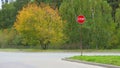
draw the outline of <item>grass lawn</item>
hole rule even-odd
[[[107,64],[120,66],[120,56],[73,56],[75,57],[70,57],[70,59],[72,59],[84,61],[93,62]]]

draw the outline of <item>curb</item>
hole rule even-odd
[[[100,66],[107,68],[120,68],[120,66],[118,66],[106,64],[97,63],[84,61],[76,60],[71,59],[67,58],[63,58],[62,60],[73,62],[81,63],[93,65]]]

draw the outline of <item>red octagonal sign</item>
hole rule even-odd
[[[80,14],[77,18],[77,22],[80,24],[83,24],[85,21],[85,16],[81,15]]]

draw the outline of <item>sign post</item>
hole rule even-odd
[[[80,14],[77,18],[77,21],[80,25],[80,45],[81,53],[81,57],[83,55],[83,51],[82,40],[82,24],[84,24],[85,20],[85,16],[81,15]]]

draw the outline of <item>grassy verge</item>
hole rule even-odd
[[[53,49],[55,50],[51,49],[46,50],[38,49],[0,49],[0,52],[62,52],[64,50],[57,50]]]
[[[4,49],[0,49],[0,52],[21,52],[19,51],[26,52],[80,52],[80,49],[67,50],[63,49],[49,49],[45,50],[39,49],[17,49],[8,48]],[[86,49],[82,51],[85,52],[120,52],[120,49],[116,49],[104,50],[100,50],[90,49]]]
[[[76,56],[69,58],[71,59],[84,61],[93,62],[105,64],[115,65],[120,66],[120,56]]]

